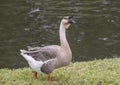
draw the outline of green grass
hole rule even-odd
[[[49,82],[47,80],[47,76],[45,74],[41,74],[41,72],[38,76],[39,78],[38,80],[34,80],[32,74],[32,70],[29,68],[25,68],[15,69],[11,70],[6,68],[7,69],[0,69],[0,85],[59,85],[57,84],[64,85],[120,85],[120,58],[113,58],[113,59],[95,60],[94,61],[82,62],[71,63],[69,66],[62,68],[56,70],[51,73],[52,80],[53,79],[57,81]]]

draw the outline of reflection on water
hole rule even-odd
[[[0,68],[5,67],[16,67],[14,68],[20,67],[27,66],[27,64],[20,54],[19,49],[24,48],[29,45],[32,46],[43,46],[53,44],[59,44],[59,38],[58,31],[60,20],[63,16],[68,15],[74,16],[75,19],[77,23],[76,24],[71,26],[71,27],[67,32],[67,38],[71,47],[73,54],[73,61],[93,60],[94,59],[114,57],[119,57],[120,53],[120,1],[118,0],[66,0],[57,1],[41,0],[11,0],[13,1],[7,0],[1,0],[0,5],[0,58]]]

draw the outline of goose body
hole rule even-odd
[[[61,20],[61,22],[59,31],[60,39],[60,45],[51,45],[43,47],[31,47],[29,46],[27,51],[25,50],[20,50],[21,54],[27,61],[30,67],[33,69],[34,73],[34,78],[37,79],[37,74],[38,72],[42,72],[48,74],[48,80],[50,80],[50,74],[53,70],[61,67],[66,66],[71,62],[72,58],[72,53],[69,45],[66,38],[66,34],[65,30],[71,25],[69,24],[76,22],[71,18],[73,17],[67,16],[65,17]]]

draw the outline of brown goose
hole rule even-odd
[[[71,61],[72,57],[72,53],[69,45],[66,38],[66,32],[65,30],[69,28],[67,27],[69,27],[71,23],[75,23],[75,22],[72,17],[68,16],[67,16],[65,17],[61,20],[61,22],[59,31],[60,39],[60,45],[53,45],[42,47],[28,47],[28,48],[27,52],[26,50],[20,50],[21,54],[27,61],[29,65],[33,70],[34,74],[34,79],[38,79],[37,74],[38,72],[42,72],[47,74],[48,75],[48,79],[49,81],[51,80],[50,75],[51,72],[55,69],[68,65]]]

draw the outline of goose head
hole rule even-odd
[[[65,16],[62,20],[61,22],[67,30],[71,24],[76,22],[74,21],[73,17],[69,16]]]

